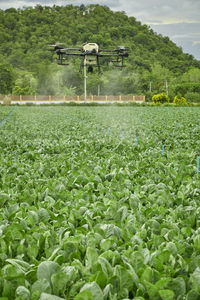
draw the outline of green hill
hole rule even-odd
[[[96,72],[88,77],[88,93],[97,94],[97,85],[101,87],[101,94],[149,94],[150,90],[154,93],[164,91],[168,85],[169,93],[173,95],[177,92],[182,92],[181,86],[184,85],[184,95],[188,93],[193,94],[198,93],[200,74],[200,61],[195,60],[192,55],[184,54],[180,48],[168,38],[157,34],[146,25],[143,25],[133,17],[129,17],[123,12],[113,12],[108,7],[99,5],[63,6],[44,7],[39,5],[34,8],[30,7],[18,10],[11,8],[4,11],[0,9],[0,56],[1,60],[0,69],[0,93],[29,94],[79,94],[83,93],[82,75],[78,72],[80,63],[80,59],[69,59],[69,67],[57,66],[53,60],[52,55],[47,46],[52,43],[61,42],[67,47],[74,46],[81,46],[85,41],[98,43],[101,48],[114,48],[119,45],[129,46],[129,57],[127,61],[127,68],[122,70],[115,69],[105,62],[103,65],[103,75],[99,76]],[[185,89],[185,84],[189,84],[191,88]]]

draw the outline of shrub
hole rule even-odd
[[[159,93],[161,94],[157,94],[152,97],[152,101],[155,103],[168,103],[169,101],[169,97],[164,93]]]
[[[175,97],[173,101],[174,104],[181,105],[186,105],[187,103],[187,102],[186,98],[183,97],[179,95],[175,96]]]
[[[181,83],[176,85],[175,89],[175,93],[178,94],[180,93],[181,94],[185,96],[187,92],[191,92],[200,93],[200,83],[196,82],[189,82],[185,83]]]
[[[185,96],[188,102],[192,102],[199,103],[200,101],[200,93],[192,92],[187,92]]]
[[[28,86],[25,87],[15,86],[12,91],[12,94],[15,95],[31,95],[31,88]]]

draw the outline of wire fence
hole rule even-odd
[[[113,102],[132,102],[141,103],[145,102],[145,96],[137,96],[133,95],[129,96],[118,95],[120,96],[107,95],[97,96],[93,95],[87,96],[86,100],[83,96],[64,96],[42,95],[12,95],[10,96],[0,95],[0,103],[3,104],[17,104],[33,103],[37,104],[46,103],[64,103],[75,102],[79,103],[90,102],[108,103]]]

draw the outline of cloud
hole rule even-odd
[[[65,6],[71,4],[73,4],[75,7],[76,5],[78,6],[82,4],[86,5],[93,4],[97,4],[97,2],[101,5],[105,5],[113,8],[117,6],[119,1],[117,0],[102,0],[98,1],[90,0],[81,0],[83,1],[77,0],[32,0],[20,0],[16,1],[10,0],[6,1],[4,0],[0,0],[0,9],[6,9],[11,7],[18,8],[26,7],[30,6],[34,6],[38,4],[48,6],[58,5],[59,6]]]
[[[200,23],[176,23],[172,24],[153,24],[149,26],[154,30],[154,31],[163,35],[164,36],[169,36],[171,40],[181,47],[185,53],[189,53],[193,55],[198,59],[200,60]]]

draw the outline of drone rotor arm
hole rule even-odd
[[[98,56],[103,57],[120,57],[125,55],[121,54],[116,54],[112,53],[114,54],[101,54]]]
[[[64,48],[63,46],[62,51],[82,51],[82,49],[80,48]]]
[[[120,53],[124,53],[128,51],[130,49],[128,47],[120,46],[119,46],[115,49],[99,49],[99,52],[115,52],[119,54]]]
[[[108,49],[99,49],[99,52],[116,52],[118,50],[112,49],[114,50]]]

